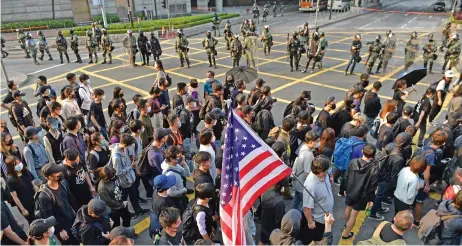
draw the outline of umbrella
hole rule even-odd
[[[253,68],[248,66],[238,66],[240,67],[235,67],[230,70],[226,73],[226,78],[228,75],[232,75],[233,76],[235,81],[239,79],[242,79],[245,83],[249,83],[255,79],[258,78],[258,74],[256,70],[256,69]]]
[[[393,89],[397,88],[396,87],[396,82],[399,80],[403,79],[406,81],[407,85],[407,87],[411,87],[416,84],[425,77],[426,77],[427,73],[427,69],[423,68],[419,68],[408,72],[407,71],[401,74],[395,82],[392,88]]]

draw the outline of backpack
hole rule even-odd
[[[130,111],[127,118],[126,124],[128,124],[131,122],[129,121],[136,120],[135,118],[135,114],[138,114],[138,120],[140,115],[140,112],[139,111],[136,107]]]
[[[268,135],[268,137],[270,137],[276,140],[278,139],[279,135],[281,132],[281,128],[278,126],[274,127],[270,130],[270,131]]]
[[[263,128],[263,121],[262,112],[264,111],[261,111],[257,113],[251,127],[257,134],[260,134],[262,132]]]
[[[77,87],[79,88],[75,89],[75,99],[79,107],[81,107],[83,102],[83,101],[80,96],[79,91],[81,88],[85,90],[85,91],[87,90],[83,87]]]
[[[45,184],[40,187],[39,191],[34,194],[34,214],[37,219],[44,219],[47,217],[42,213],[43,209],[40,205],[39,198],[39,197],[42,192],[46,194],[51,200],[52,206],[56,201],[56,199],[53,193],[49,187]],[[68,193],[69,190],[68,185],[66,180],[64,180],[60,181],[60,183]]]
[[[82,242],[82,239],[80,233],[80,229],[82,225],[82,222],[78,220],[75,220],[70,230],[73,236],[80,242]],[[104,233],[105,231],[101,223],[97,221],[95,221],[90,224],[90,225],[94,226],[100,230],[100,231]]]
[[[198,212],[203,211],[203,210],[200,206],[196,206],[196,200],[194,200],[192,204],[194,205],[190,206],[187,206],[187,207],[182,216],[183,230],[183,238],[184,238],[186,242],[195,241],[197,240],[200,235],[200,234],[197,227],[195,216]]]
[[[334,164],[336,168],[342,171],[344,171],[348,169],[348,165],[350,161],[353,148],[353,147],[364,143],[362,142],[357,142],[353,143],[352,139],[348,138],[341,138],[336,141],[333,157],[334,163]]]
[[[442,79],[438,79],[440,80],[435,81],[430,84],[429,88],[431,88],[435,90],[436,90],[437,86]]]
[[[379,133],[379,129],[381,125],[381,119],[377,117],[373,122],[372,126],[369,132],[372,137],[376,139],[378,138]]]
[[[140,156],[136,162],[136,166],[142,175],[148,174],[150,177],[159,175],[159,173],[155,173],[154,171],[158,168],[154,168],[150,165],[148,155],[150,151],[154,150],[153,142],[154,141],[150,142],[148,146],[144,148],[143,149]]]
[[[259,98],[259,95],[257,95],[257,92],[260,92],[261,94],[261,90],[257,88],[253,88],[247,99],[247,105],[254,106],[254,105]]]
[[[27,144],[26,144],[24,148],[28,147],[30,150],[34,159],[34,161],[38,161],[38,157],[35,152],[35,151],[30,145],[30,143],[29,143]],[[25,155],[21,155],[22,163],[26,164],[27,165],[35,166],[33,162],[32,164],[27,163],[26,158],[25,160]]]
[[[201,107],[199,113],[199,119],[204,120],[205,118],[205,116],[207,112],[206,111],[206,107],[207,109],[210,100],[210,96],[206,101],[204,106]]]
[[[384,221],[380,223],[374,232],[372,237],[369,239],[362,241],[360,241],[356,244],[359,245],[406,245],[406,243],[404,240],[400,239],[398,239],[388,243],[384,242],[380,237],[380,234],[383,229],[385,225],[389,224],[391,222]]]
[[[167,87],[170,87],[172,83],[172,80],[168,73],[166,75]]]
[[[158,243],[160,237],[163,229],[159,221],[159,219],[156,213],[154,212],[152,212],[150,217],[149,232],[150,237],[156,242]],[[159,244],[154,244],[157,245]]]
[[[418,232],[418,238],[426,245],[437,245],[441,244],[441,230],[443,225],[443,221],[453,218],[462,217],[462,215],[455,215],[441,216],[437,215],[437,211],[435,209],[431,209],[420,221],[420,226]]]
[[[183,183],[184,187],[188,187],[185,185],[187,184],[187,180],[179,171],[172,169],[167,169],[165,173],[166,175],[168,172],[172,172],[177,174],[180,175],[183,181]]]
[[[450,180],[451,179],[458,168],[461,168],[458,166],[459,162],[458,159],[455,155],[454,157],[450,159],[445,168],[443,172],[442,180],[443,179],[448,185]]]

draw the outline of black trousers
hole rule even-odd
[[[120,221],[122,218],[122,226],[125,227],[130,227],[131,217],[130,213],[129,212],[128,207],[126,207],[121,209],[115,210],[111,210],[110,217],[113,221],[114,223],[113,228],[117,227],[121,225]]]
[[[441,110],[442,106],[438,105],[437,102],[434,101],[432,104],[431,110],[429,114],[429,122],[433,122],[433,121]],[[443,101],[444,103],[444,100]]]
[[[129,197],[131,205],[132,205],[135,212],[136,213],[140,211],[141,209],[138,199],[139,198],[139,194],[137,186],[135,184],[137,183],[135,183],[131,185],[131,187],[122,189],[122,200],[126,201],[128,197]]]
[[[141,182],[143,183],[146,193],[146,197],[148,198],[152,198],[154,190],[153,189],[153,185],[149,181],[153,179],[149,176],[151,175],[142,175],[136,177],[135,184],[133,184],[137,187],[138,197],[140,197],[139,194],[139,187]]]

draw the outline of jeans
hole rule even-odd
[[[389,182],[387,181],[380,181],[379,183],[378,181],[378,186],[374,202],[373,201],[373,206],[371,209],[371,213],[372,215],[376,215],[377,211],[381,209],[382,207],[382,201],[384,200],[385,194],[388,188]]]
[[[302,206],[303,202],[303,193],[301,192],[295,191],[295,195],[294,193],[293,199],[292,208],[301,211]]]
[[[131,187],[127,188],[122,188],[122,200],[126,201],[128,197],[130,198],[130,202],[136,214],[137,213],[141,210],[138,199],[139,198],[137,186],[136,186],[134,182]]]
[[[373,125],[373,123],[376,118],[376,117],[371,118],[367,116],[366,115],[366,119],[365,123],[368,128],[371,129]]]
[[[128,207],[126,207],[121,209],[115,210],[111,210],[110,217],[113,221],[114,223],[113,228],[117,227],[121,225],[120,220],[121,218],[122,220],[122,226],[125,227],[130,227],[131,217],[130,213],[129,212]]]
[[[351,55],[349,61],[349,62],[345,70],[347,72],[351,64],[352,64],[352,66],[350,72],[351,73],[353,73],[354,70],[356,65],[356,59],[357,55]]]
[[[109,140],[107,133],[106,127],[105,126],[101,126],[101,127],[100,131],[103,136],[106,140]]]
[[[420,132],[419,134],[418,141],[418,145],[423,144],[423,141],[426,133],[427,125],[426,121],[425,121],[421,123],[419,127]]]

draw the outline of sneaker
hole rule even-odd
[[[379,213],[386,213],[390,210],[389,209],[388,207],[383,207],[379,209],[376,211]]]
[[[141,216],[139,215],[144,215],[152,213],[151,212],[151,210],[149,209],[145,209],[141,208],[140,210],[135,213],[136,217]]]
[[[384,200],[382,203],[382,205],[384,205],[388,206],[392,205],[392,201],[390,200]]]
[[[148,202],[146,200],[140,197],[139,199],[138,197],[138,202],[141,204],[145,204]]]
[[[385,219],[384,216],[379,215],[375,214],[374,216],[374,214],[371,214],[370,213],[369,218],[376,220],[383,221]]]
[[[354,233],[352,232],[351,231],[347,237],[342,236],[341,238],[344,240],[352,239],[354,237]]]
[[[340,192],[336,194],[340,197],[344,197],[344,194],[341,194]]]
[[[194,194],[195,191],[192,189],[187,189],[187,194]]]

